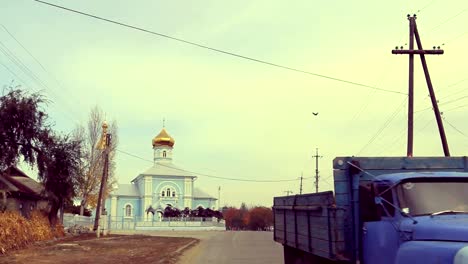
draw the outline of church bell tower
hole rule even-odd
[[[167,132],[164,126],[163,128],[160,132],[152,141],[153,148],[154,152],[154,163],[167,163],[172,162],[172,158],[173,148],[175,141]]]

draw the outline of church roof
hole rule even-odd
[[[134,184],[119,184],[117,189],[112,192],[113,195],[124,196],[140,196],[140,193],[137,186]]]
[[[141,174],[141,175],[160,176],[172,176],[191,177],[197,177],[192,173],[184,170],[178,167],[171,163],[159,163],[157,162],[151,167],[142,173]]]
[[[193,196],[195,198],[208,198],[212,199],[217,200],[216,198],[212,196],[200,189],[196,187],[194,187]]]
[[[163,128],[160,132],[152,141],[153,148],[155,146],[157,146],[166,145],[171,147],[175,144],[175,140],[168,134],[165,128]]]

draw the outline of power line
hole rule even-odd
[[[390,90],[356,82],[320,74],[311,72],[274,63],[242,55],[235,53],[222,50],[217,48],[213,48],[205,45],[194,42],[171,36],[153,31],[140,27],[134,26],[129,24],[87,13],[62,6],[54,4],[39,0],[34,0],[34,1],[57,8],[99,20],[114,24],[135,30],[144,32],[150,34],[155,35],[194,46],[216,52],[235,57],[264,64],[275,67],[306,74],[318,77],[340,82],[362,87],[373,89],[384,92],[400,94],[406,95],[406,93]]]
[[[435,2],[437,0],[433,0],[427,4],[422,8],[417,11],[417,13],[419,13],[423,11],[423,10],[427,8]]]
[[[459,106],[443,111],[446,112],[453,111],[454,110],[466,107],[468,107],[468,104],[466,104],[464,105]]]
[[[429,32],[431,32],[443,25],[454,19],[468,10],[468,8],[466,8],[461,11],[445,20],[436,26],[432,28]]]
[[[66,92],[68,92],[68,90],[63,88],[59,81],[55,78],[55,76],[51,74],[39,60],[22,44],[6,27],[2,24],[0,24],[10,37],[15,40],[16,43],[23,48],[23,49],[42,69],[45,72],[54,80],[59,87],[60,88]]]
[[[406,97],[402,102],[389,117],[379,130],[374,135],[361,149],[358,153],[357,155],[359,155],[371,144],[375,141],[375,140],[391,122],[401,110],[406,103]]]
[[[450,126],[459,133],[465,137],[467,137],[468,139],[468,136],[466,134],[456,127],[444,117],[443,116],[443,120]]]
[[[44,91],[49,91],[57,100],[61,98],[49,87],[24,63],[23,63],[21,59],[0,40],[0,50],[6,57],[8,59],[14,64],[28,77],[35,83],[37,87],[42,87]],[[63,105],[67,108],[67,112],[63,112],[67,114],[67,119],[76,120],[73,116],[76,116],[75,112],[69,108],[69,105],[65,104]],[[29,55],[33,57],[26,49],[24,46],[23,46],[11,35],[28,53]],[[8,30],[2,25],[6,31]],[[31,84],[29,87],[33,89]],[[10,34],[12,33],[7,32]]]
[[[268,183],[279,182],[286,182],[297,181],[301,179],[299,178],[293,179],[273,180],[259,180],[247,179],[233,178],[223,177],[206,174],[190,171],[181,169],[164,164],[160,163],[158,163],[158,165],[176,170],[183,172],[185,172],[196,175],[219,179],[235,181],[250,182]],[[149,160],[128,152],[117,149],[117,151],[122,153],[144,161],[150,162],[154,164],[154,161]]]

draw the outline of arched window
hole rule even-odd
[[[176,198],[177,196],[177,192],[175,187],[167,185],[165,186],[164,186],[159,190],[161,199],[169,199]]]
[[[166,151],[163,151],[163,156],[165,159],[166,155]]]
[[[132,205],[128,204],[125,206],[125,217],[131,217],[132,215]]]

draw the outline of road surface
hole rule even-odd
[[[121,234],[140,234],[157,236],[176,237],[192,237],[201,240],[198,244],[185,251],[183,255],[180,259],[179,264],[203,264],[207,263],[234,264],[283,264],[283,249],[281,245],[273,241],[273,232],[235,231],[119,231],[115,231],[112,233]]]
[[[198,237],[195,233],[192,237],[200,238],[201,242],[199,244],[185,252],[179,263],[184,264],[219,263],[227,264],[236,263],[242,264],[247,263],[283,264],[283,250],[281,245],[273,241],[273,232],[237,231],[215,232],[207,232],[199,231]]]

